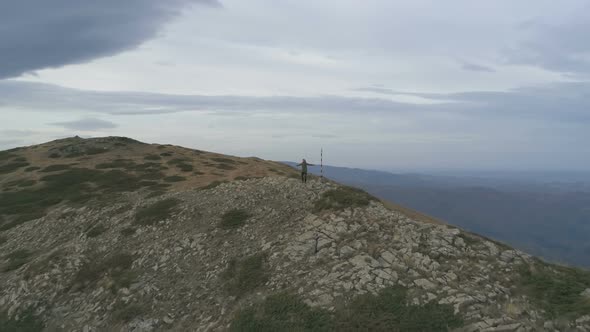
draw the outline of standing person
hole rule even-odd
[[[307,167],[310,166],[316,166],[313,164],[307,163],[305,159],[302,159],[302,162],[296,166],[301,166],[301,178],[303,183],[306,183],[307,179],[307,171],[308,171]]]

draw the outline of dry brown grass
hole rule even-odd
[[[97,165],[110,163],[123,159],[130,163],[139,165],[149,162],[160,164],[169,168],[161,170],[164,176],[169,178],[179,176],[186,178],[186,180],[177,182],[171,182],[168,191],[173,192],[205,187],[214,182],[222,182],[231,181],[236,178],[252,178],[270,176],[278,176],[276,170],[288,176],[297,175],[297,171],[290,167],[277,162],[267,161],[257,158],[243,158],[196,150],[170,145],[134,143],[112,146],[107,152],[103,153],[70,158],[50,158],[50,149],[63,145],[72,143],[61,140],[46,143],[9,152],[16,158],[22,158],[33,166],[41,169],[34,169],[23,167],[2,176],[0,180],[0,188],[6,183],[26,177],[32,181],[39,181],[44,174],[38,172],[46,168],[53,169],[59,165],[76,163],[76,168],[83,168],[96,169]],[[172,160],[183,160],[183,164],[193,166],[196,174],[187,171],[187,167],[172,167],[167,163]],[[145,160],[146,156],[159,156],[161,160]],[[232,167],[218,167],[218,165],[227,165]]]

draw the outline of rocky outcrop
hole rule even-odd
[[[465,321],[461,331],[491,331],[590,330],[590,316],[582,315],[565,320],[548,320],[543,308],[537,306],[517,288],[520,267],[534,263],[534,258],[519,251],[449,226],[418,222],[375,201],[360,207],[318,211],[314,207],[323,194],[341,187],[335,183],[312,180],[306,184],[282,177],[268,177],[221,184],[211,189],[196,189],[150,198],[142,191],[125,194],[116,202],[107,205],[78,207],[60,206],[43,218],[20,225],[3,233],[7,241],[0,245],[3,252],[27,251],[22,266],[0,273],[0,309],[4,309],[9,317],[16,317],[28,308],[33,308],[48,330],[85,331],[121,330],[127,331],[176,330],[216,331],[228,329],[236,311],[277,292],[288,291],[296,293],[310,306],[334,310],[338,303],[345,303],[362,294],[376,294],[387,287],[398,286],[408,289],[409,305],[421,306],[431,303],[448,305]],[[265,282],[244,295],[227,293],[228,265],[252,255],[263,255],[266,274]],[[137,211],[166,200],[175,204],[170,213],[151,223],[138,222]],[[246,211],[248,218],[242,226],[232,228],[220,227],[220,222],[227,211]]]

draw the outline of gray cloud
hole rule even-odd
[[[367,98],[336,96],[301,97],[289,96],[271,96],[261,97],[226,95],[217,96],[201,95],[176,95],[152,93],[124,92],[104,92],[77,90],[53,85],[9,80],[0,81],[0,99],[13,109],[36,111],[48,111],[95,112],[114,115],[143,115],[198,111],[231,112],[285,112],[348,113],[352,112],[368,114],[429,114],[444,113],[475,117],[480,121],[493,117],[529,119],[548,119],[561,122],[590,122],[590,82],[554,83],[536,87],[530,87],[501,91],[475,91],[456,93],[423,93],[398,91],[376,86],[357,89],[382,94],[388,97],[399,95],[407,95],[425,98],[435,102],[431,104],[418,104],[398,102],[385,98]]]
[[[52,125],[59,126],[69,129],[79,130],[84,131],[90,131],[104,129],[110,129],[118,127],[116,124],[109,121],[93,118],[85,118],[80,120],[63,122],[52,123]]]
[[[464,70],[482,72],[495,72],[495,70],[493,68],[485,66],[472,63],[464,63],[463,62],[462,67]]]
[[[45,68],[62,66],[68,64],[85,62],[100,57],[112,55],[138,46],[143,42],[156,36],[162,25],[178,14],[186,6],[195,3],[210,5],[220,5],[216,0],[170,0],[165,2],[157,0],[133,0],[119,1],[113,0],[91,1],[63,0],[44,1],[28,0],[0,1],[0,21],[3,25],[0,29],[0,78],[15,77],[28,72]]]
[[[18,130],[10,129],[8,130],[0,130],[0,136],[5,137],[27,137],[37,133],[35,131],[27,130]]]
[[[564,73],[575,76],[588,77],[590,73],[590,39],[586,37],[590,28],[590,6],[586,3],[579,8],[575,14],[568,16],[565,21],[553,23],[538,19],[528,21],[521,25],[521,30],[528,35],[524,41],[507,52],[507,62],[513,64],[535,65],[550,70]]]
[[[414,110],[417,106],[378,98],[358,98],[335,96],[301,97],[285,96],[254,97],[246,96],[224,95],[215,96],[205,95],[176,95],[153,93],[131,92],[105,92],[89,91],[66,88],[48,84],[17,81],[11,80],[0,81],[0,100],[5,101],[6,105],[16,108],[41,111],[86,111],[98,112],[116,115],[143,115],[195,111],[228,111],[237,112],[260,111],[301,111],[334,112],[362,111],[371,112],[406,112]]]

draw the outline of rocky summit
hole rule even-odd
[[[122,138],[85,139],[73,138],[0,153],[0,331],[502,331],[590,331],[590,274],[586,271],[547,263],[494,241],[393,207],[359,190],[315,177],[304,184],[297,179],[297,172],[287,166],[254,158],[239,158],[167,145],[153,145]]]

